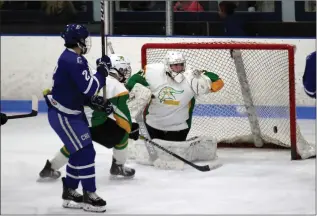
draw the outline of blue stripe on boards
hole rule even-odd
[[[244,107],[235,105],[225,105],[203,104],[196,104],[194,112],[194,116],[205,117],[248,117],[244,111]],[[31,101],[25,100],[1,100],[1,112],[7,113],[12,112],[27,112],[31,111]],[[287,107],[277,106],[257,106],[256,109],[257,115],[263,118],[289,118],[287,114]],[[304,107],[306,106],[296,106],[297,116],[298,119],[316,119],[316,108],[312,106]],[[39,103],[39,112],[43,113],[47,112],[47,105],[42,99]]]

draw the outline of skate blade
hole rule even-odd
[[[89,204],[83,204],[83,210],[89,212],[94,212],[101,213],[106,212],[106,206],[93,206]]]
[[[62,205],[64,208],[77,209],[82,209],[83,207],[83,203],[77,203],[71,200],[64,200]]]
[[[111,180],[128,180],[133,179],[135,175],[131,176],[127,176],[117,175],[110,175],[109,178]]]
[[[58,178],[48,177],[40,177],[35,181],[37,182],[41,182],[39,183],[46,182],[56,182],[54,181],[58,180]]]
[[[58,171],[57,170],[53,176],[46,176],[42,177],[40,174],[39,177],[37,181],[37,182],[41,182],[52,181],[59,179],[61,175],[61,172]]]

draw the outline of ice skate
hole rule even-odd
[[[106,201],[104,200],[95,193],[96,192],[83,191],[83,208],[85,211],[92,212],[105,212],[106,210]]]
[[[116,163],[116,159],[113,158],[112,163],[111,170],[110,168],[110,173],[112,178],[121,178],[119,177],[128,178],[133,178],[135,174],[135,169],[125,166],[123,165],[125,164],[118,164]]]
[[[63,202],[62,206],[65,208],[81,209],[83,206],[82,207],[83,201],[83,195],[79,194],[76,190],[69,188],[65,185],[65,179],[64,177],[62,178],[63,184],[63,192],[62,196]]]
[[[49,160],[47,160],[45,165],[44,167],[39,174],[40,178],[39,177],[38,181],[49,180],[54,180],[58,179],[61,175],[61,172],[53,169],[51,168],[51,164]]]

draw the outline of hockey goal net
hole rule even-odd
[[[315,144],[309,143],[304,138],[296,121],[295,81],[294,68],[294,57],[295,47],[287,44],[275,44],[230,42],[230,43],[156,43],[144,44],[142,48],[142,65],[161,62],[168,50],[176,50],[182,52],[186,59],[186,65],[198,69],[202,69],[216,73],[223,79],[225,86],[218,92],[196,98],[196,103],[193,114],[192,125],[188,138],[195,136],[211,136],[216,138],[218,142],[218,147],[224,146],[241,147],[280,147],[291,148],[291,159],[303,159],[315,156]]]

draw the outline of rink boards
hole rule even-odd
[[[224,105],[216,104],[218,105],[208,104],[196,104],[193,116],[204,117],[248,117],[244,111],[244,107],[239,105]],[[277,106],[256,106],[257,114],[260,118],[289,118],[288,114],[287,107]],[[1,108],[2,112],[26,112],[30,111],[31,105],[31,101],[25,100],[16,100],[18,101],[10,100],[1,100]],[[316,107],[308,106],[297,106],[296,109],[297,115],[297,119],[316,119]],[[39,112],[47,112],[47,106],[45,101],[39,101]]]

